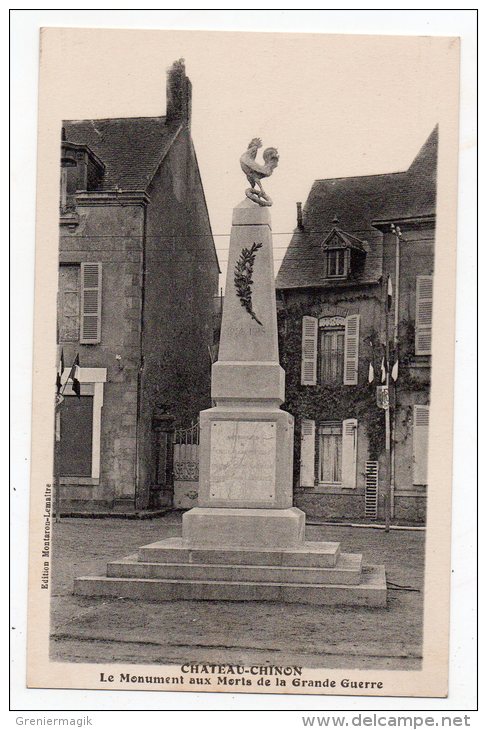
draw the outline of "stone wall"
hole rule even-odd
[[[104,402],[102,412],[101,450],[101,471],[98,485],[78,487],[74,485],[63,487],[63,496],[68,507],[70,502],[110,507],[117,501],[133,508],[135,498],[137,395],[137,384],[140,359],[140,334],[142,263],[142,240],[144,213],[142,205],[123,206],[119,204],[103,205],[84,203],[77,207],[79,225],[73,230],[62,228],[60,244],[60,261],[65,263],[102,262],[102,290],[101,343],[93,345],[63,344],[65,363],[68,368],[78,351],[81,367],[107,368],[107,381],[104,385]]]

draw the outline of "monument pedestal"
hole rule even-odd
[[[287,509],[235,509],[213,508],[193,508],[183,516],[182,545],[189,548],[212,547],[217,548],[247,548],[288,549],[301,546],[304,540],[305,526],[305,513],[295,507]]]
[[[279,408],[284,399],[285,377],[279,364],[272,245],[269,210],[247,200],[234,209],[219,356],[212,369],[212,396],[217,406],[200,413],[199,506],[183,514],[182,537],[163,540],[140,548],[136,554],[108,564],[106,577],[77,578],[74,592],[79,595],[103,595],[151,600],[246,600],[377,606],[386,606],[386,580],[383,566],[362,566],[362,555],[341,553],[339,543],[305,541],[305,513],[293,506],[292,474],[294,417]]]

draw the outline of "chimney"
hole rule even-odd
[[[192,86],[190,80],[186,75],[184,59],[180,59],[173,63],[167,74],[167,78],[166,97],[167,101],[166,110],[166,124],[184,124],[189,127],[191,122],[191,92]]]
[[[303,230],[304,229],[303,218],[302,205],[301,201],[296,203],[297,211],[297,226],[299,230]]]

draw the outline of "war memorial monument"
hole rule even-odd
[[[212,367],[211,397],[217,405],[200,413],[200,473],[198,506],[183,514],[181,537],[165,539],[139,548],[136,554],[108,563],[106,576],[78,577],[73,588],[76,595],[120,597],[154,601],[189,600],[265,601],[385,607],[387,599],[385,566],[363,564],[362,555],[341,552],[340,543],[323,541],[311,542],[305,539],[305,513],[293,505],[293,417],[279,407],[285,401],[285,374],[279,362],[270,206],[272,201],[262,188],[261,179],[270,176],[280,160],[276,148],[264,149],[264,165],[255,160],[262,142],[254,138],[239,162],[250,183],[245,199],[233,211],[229,258],[218,361]]]

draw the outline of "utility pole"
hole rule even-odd
[[[391,223],[391,231],[395,237],[395,275],[394,308],[394,323],[393,336],[394,356],[397,363],[399,359],[399,318],[400,296],[400,288],[399,284],[400,278],[400,243],[402,236],[400,227]],[[393,415],[391,423],[391,467],[390,482],[391,502],[390,509],[392,518],[394,518],[395,512],[395,503],[394,499],[395,489],[395,444],[396,422],[396,374],[394,378],[394,384],[393,388],[394,396],[394,404]]]
[[[390,488],[391,476],[391,443],[390,410],[389,385],[390,378],[389,367],[389,320],[390,316],[388,298],[388,293],[386,288],[385,305],[385,370],[386,374],[385,387],[385,401],[384,405],[385,417],[385,477],[384,513],[385,527],[385,532],[389,532],[390,528],[391,510],[391,492]],[[389,281],[388,279],[385,287],[388,287]]]
[[[60,509],[60,457],[61,435],[61,417],[60,410],[61,404],[64,399],[63,394],[59,393],[55,397],[55,413],[54,417],[55,421],[54,436],[54,460],[53,458],[54,486],[55,514],[55,522],[61,522]]]

